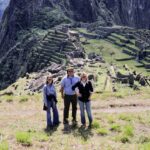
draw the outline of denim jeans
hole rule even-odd
[[[91,124],[93,120],[91,109],[91,102],[90,101],[88,102],[83,102],[79,100],[78,101],[80,109],[81,121],[82,124],[86,124],[85,115],[85,108],[88,116],[89,122]]]
[[[57,103],[53,100],[49,101],[47,101],[47,108],[48,106],[47,113],[47,127],[50,126],[56,125],[59,124],[59,117],[58,110],[56,104]],[[52,120],[51,109],[53,113],[53,122]]]

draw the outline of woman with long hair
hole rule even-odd
[[[47,128],[49,129],[55,126],[59,125],[59,116],[57,107],[56,103],[57,105],[57,97],[55,87],[53,83],[53,78],[50,74],[50,76],[47,76],[46,81],[46,83],[43,88],[44,105],[44,108],[43,108],[47,113]],[[53,113],[53,119],[52,121],[52,117],[51,113]]]
[[[74,90],[75,90],[78,97],[78,101],[80,109],[81,119],[82,126],[84,127],[86,126],[85,113],[85,109],[86,111],[88,116],[89,122],[89,127],[91,127],[93,119],[91,109],[91,96],[93,91],[93,87],[91,82],[89,81],[86,73],[82,73],[81,76],[80,81],[75,84],[72,88]]]

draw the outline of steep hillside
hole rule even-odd
[[[81,54],[75,54],[82,56],[82,50],[81,46],[75,46],[72,40],[67,47],[67,52],[64,46],[66,44],[65,42],[68,38],[67,32],[61,31],[59,30],[61,29],[70,27],[75,28],[79,26],[95,26],[98,28],[99,26],[124,25],[130,26],[138,28],[149,28],[149,9],[150,2],[143,0],[137,0],[139,1],[131,0],[90,0],[43,0],[31,0],[33,1],[25,0],[11,0],[9,5],[4,14],[0,26],[0,65],[1,69],[0,74],[1,79],[0,80],[1,83],[0,88],[5,87],[14,81],[20,76],[22,76],[29,72],[37,71],[41,69],[45,66],[45,63],[50,64],[51,62],[60,63],[67,60],[66,54],[79,50]],[[59,33],[58,35],[53,33],[49,34],[50,29],[55,33],[55,29],[58,29]],[[48,54],[48,58],[44,56]],[[48,33],[48,35],[45,39],[45,37]],[[52,35],[55,38],[51,38]],[[63,49],[63,51],[59,51]],[[42,61],[44,58],[44,62]]]
[[[8,5],[10,0],[0,0],[0,22],[2,17],[2,16],[5,9]]]

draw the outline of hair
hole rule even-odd
[[[46,84],[48,84],[48,78],[52,78],[52,83],[50,84],[53,84],[53,77],[54,76],[50,75],[46,77]]]
[[[84,72],[82,74],[81,72],[80,79],[81,81],[84,75],[85,77],[86,75],[88,81],[88,74]]]

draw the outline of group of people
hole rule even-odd
[[[67,75],[63,78],[61,82],[61,86],[60,90],[62,98],[64,102],[63,122],[65,124],[69,124],[69,119],[68,121],[69,115],[70,104],[71,106],[72,104],[72,122],[75,126],[77,124],[77,120],[76,116],[77,112],[77,104],[79,104],[81,120],[82,126],[86,127],[85,110],[86,110],[88,116],[89,122],[89,127],[91,127],[93,119],[91,109],[91,96],[93,91],[93,87],[91,82],[88,79],[88,77],[86,73],[82,73],[80,77],[76,76],[73,68],[69,68],[65,71],[67,71]],[[47,128],[50,129],[54,127],[54,126],[58,126],[60,122],[59,119],[59,115],[57,105],[57,95],[54,84],[53,83],[53,78],[52,76],[48,76],[46,80],[46,84],[44,86],[43,91],[44,101],[44,105],[43,109],[46,111],[47,117]]]

